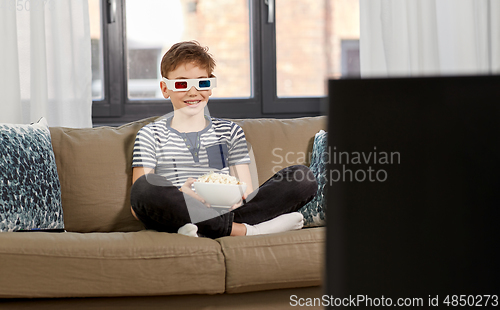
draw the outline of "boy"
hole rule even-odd
[[[195,41],[176,43],[164,56],[161,63],[161,73],[163,77],[160,86],[163,95],[166,99],[170,98],[174,109],[173,116],[159,120],[142,128],[137,134],[133,158],[133,185],[131,191],[131,209],[134,216],[144,224],[147,229],[188,235],[198,237],[197,232],[211,238],[226,236],[240,236],[273,233],[302,228],[303,218],[298,210],[316,195],[317,185],[313,174],[307,167],[299,165],[286,168],[278,172],[255,191],[253,191],[249,167],[250,160],[243,130],[235,123],[205,115],[205,108],[216,84],[216,79],[213,73],[215,63],[207,48],[202,47]],[[230,212],[220,214],[205,204],[204,200],[192,190],[192,185],[198,177],[211,171],[234,175],[248,185],[241,202],[232,207]],[[301,175],[300,182],[293,177],[298,171]]]

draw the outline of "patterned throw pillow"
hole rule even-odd
[[[311,227],[322,226],[326,225],[325,218],[326,198],[325,194],[325,185],[327,181],[325,156],[322,155],[327,151],[327,132],[322,130],[315,135],[315,136],[311,161],[310,168],[314,175],[318,183],[318,188],[317,195],[308,203],[299,210],[304,215],[304,227]]]
[[[30,230],[42,230],[63,231],[64,227],[60,183],[58,176],[54,153],[52,148],[50,132],[46,120],[42,118],[37,124],[26,125],[0,124],[0,232]]]

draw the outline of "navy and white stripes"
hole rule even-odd
[[[209,123],[207,127],[198,133],[201,148],[195,153],[190,151],[191,144],[185,133],[181,133],[170,127],[172,118],[163,119],[147,125],[138,132],[134,147],[132,167],[143,167],[155,169],[155,173],[165,177],[178,187],[182,186],[189,177],[196,178],[211,171],[225,174],[229,173],[229,166],[251,163],[243,129],[233,122],[226,120],[205,116]]]

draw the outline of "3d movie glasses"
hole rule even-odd
[[[210,78],[192,79],[184,79],[170,80],[163,77],[162,81],[163,80],[166,84],[167,88],[173,91],[188,91],[194,86],[197,90],[201,91],[206,90],[210,90],[217,86],[217,78],[215,77]]]

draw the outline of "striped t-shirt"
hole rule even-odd
[[[181,187],[189,177],[196,178],[211,172],[229,174],[229,166],[251,163],[244,133],[240,126],[231,121],[205,116],[209,123],[207,127],[198,133],[181,133],[170,127],[172,117],[156,121],[141,128],[137,134],[134,146],[132,167],[142,167],[154,169],[156,174],[166,177],[177,187]]]

